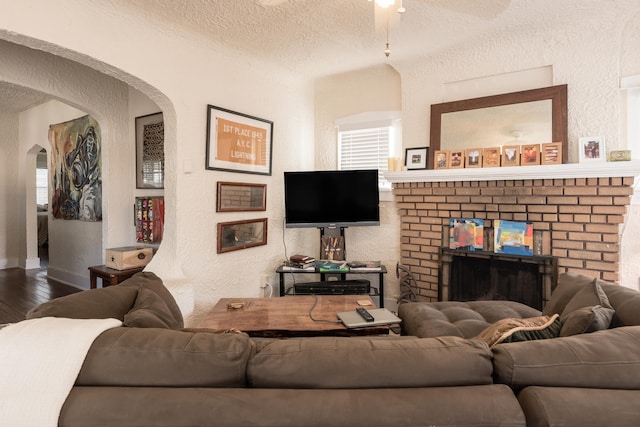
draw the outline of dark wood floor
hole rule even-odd
[[[19,268],[12,268],[0,270],[0,324],[17,322],[25,319],[26,313],[32,308],[42,303],[58,297],[68,295],[82,290],[47,278],[46,261],[45,257],[45,268],[39,269],[26,270]]]

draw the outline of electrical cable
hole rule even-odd
[[[321,322],[325,323],[338,324],[343,323],[339,320],[333,320],[319,319],[315,319],[312,314],[312,313],[318,302],[318,298],[316,294],[313,294],[314,300],[313,304],[309,311],[308,315],[311,320],[315,322]]]

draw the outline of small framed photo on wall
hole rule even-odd
[[[581,137],[579,140],[579,163],[588,162],[605,162],[605,154],[604,137],[598,136],[600,137]]]
[[[470,148],[466,150],[466,160],[465,167],[470,168],[482,167],[482,158],[483,148]]]
[[[540,144],[526,144],[521,147],[522,152],[521,157],[521,166],[540,165]]]
[[[483,167],[500,167],[501,154],[500,147],[490,147],[488,148],[484,148],[483,153]]]
[[[541,149],[541,164],[545,165],[552,164],[562,164],[562,143],[558,142],[548,143],[542,144]]]
[[[449,167],[453,169],[460,168],[464,168],[465,160],[465,155],[464,150],[460,149],[458,150],[450,150],[449,159]]]
[[[448,169],[449,167],[449,151],[447,150],[438,150],[434,152],[434,169]]]
[[[502,166],[520,166],[520,145],[511,145],[509,146],[503,146],[502,151]]]

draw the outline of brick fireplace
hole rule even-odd
[[[417,294],[420,299],[436,301],[439,295],[440,248],[448,246],[448,227],[450,218],[481,218],[491,227],[492,220],[532,221],[535,230],[542,242],[540,255],[556,257],[558,272],[577,271],[609,281],[619,282],[620,278],[621,231],[633,191],[634,182],[639,170],[637,161],[620,164],[606,163],[596,167],[587,168],[578,164],[508,168],[495,168],[471,171],[455,170],[388,173],[387,178],[393,183],[395,199],[401,220],[401,264],[409,266],[418,284]]]

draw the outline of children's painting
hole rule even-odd
[[[494,223],[494,252],[499,253],[533,256],[533,225],[530,223],[513,221],[497,220]]]
[[[452,249],[468,250],[473,251],[483,249],[484,239],[483,225],[484,221],[480,219],[460,218],[452,218],[450,221],[450,228],[449,232],[450,240],[449,248]]]
[[[63,123],[49,126],[49,141],[51,145],[52,160],[51,177],[53,192],[51,203],[53,217],[57,219],[90,221],[102,221],[101,171],[101,138],[99,124],[89,115]]]

